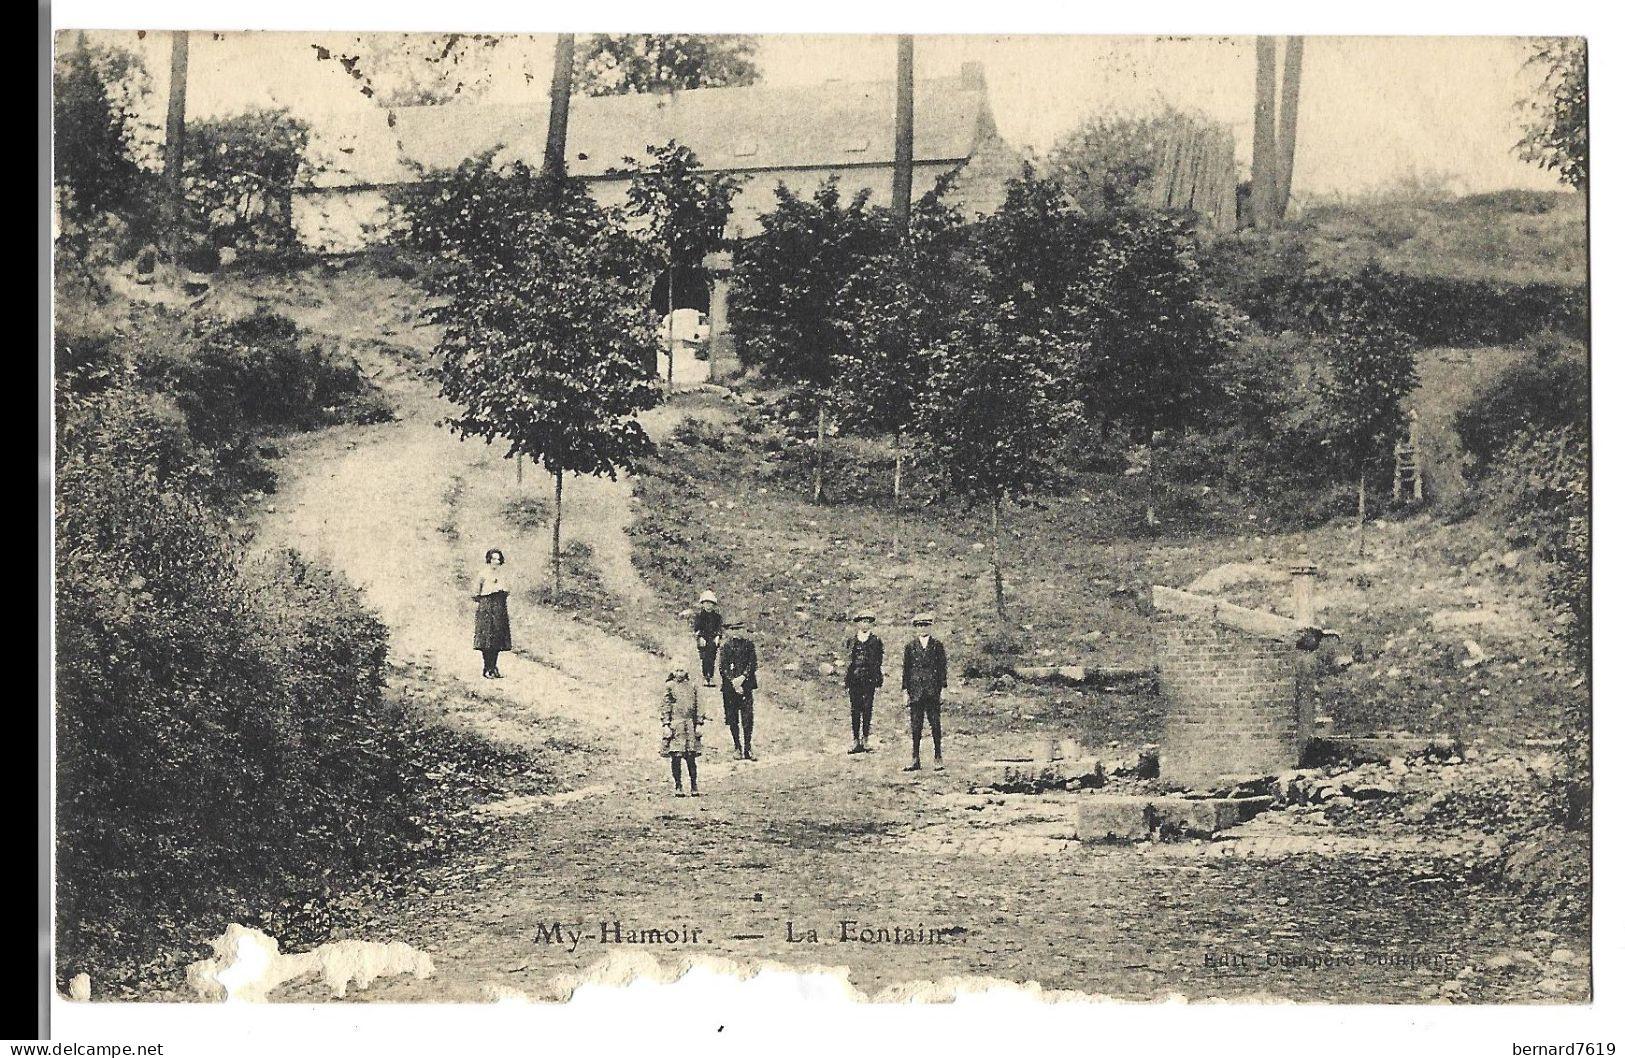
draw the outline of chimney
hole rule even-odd
[[[1304,561],[1291,567],[1291,572],[1294,594],[1294,615],[1300,628],[1316,627],[1319,619],[1315,597],[1314,582],[1319,571],[1317,565]]]
[[[983,65],[979,62],[963,62],[961,68],[960,82],[962,88],[972,90],[985,90],[986,85]]]

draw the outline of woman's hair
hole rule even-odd
[[[490,548],[485,553],[484,560],[486,564],[489,564],[494,556],[501,559],[505,565],[505,556],[501,550],[497,548]]]

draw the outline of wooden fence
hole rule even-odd
[[[1195,211],[1211,230],[1222,233],[1232,232],[1237,228],[1235,143],[1233,135],[1227,130],[1182,120],[1168,127],[1159,154],[1155,171],[1139,190],[1148,196],[1147,204],[1151,207]]]

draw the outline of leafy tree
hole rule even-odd
[[[552,186],[522,163],[497,168],[488,153],[438,177],[428,189],[406,200],[410,242],[438,259],[428,276],[429,291],[438,301],[425,315],[444,329],[435,351],[442,395],[460,407],[445,423],[461,437],[504,438],[508,456],[539,461],[554,478],[555,510],[552,553],[555,595],[562,593],[560,541],[564,474],[615,475],[654,449],[636,414],[657,404],[660,391],[644,374],[642,356],[654,338],[638,277],[647,272],[646,254],[626,232],[618,216],[597,208],[579,180]]]
[[[1407,426],[1402,404],[1417,384],[1415,338],[1391,324],[1378,312],[1350,308],[1329,320],[1327,328],[1313,340],[1328,369],[1317,384],[1322,443],[1330,455],[1333,472],[1341,478],[1358,482],[1357,527],[1360,533],[1359,550],[1363,555],[1367,478],[1392,457],[1393,447]]]
[[[1588,188],[1589,164],[1588,50],[1584,38],[1545,37],[1534,40],[1526,65],[1542,71],[1540,86],[1524,106],[1530,117],[1517,147],[1521,158],[1543,168],[1556,171],[1564,183],[1581,191]]]
[[[309,125],[283,109],[255,108],[233,116],[196,123],[189,128],[184,190],[193,224],[230,239],[238,247],[286,252],[297,243],[292,214],[292,193],[309,139]]]
[[[151,238],[156,229],[156,202],[152,174],[142,168],[137,156],[136,135],[140,128],[136,109],[149,90],[141,58],[122,48],[92,44],[82,32],[70,47],[57,51],[53,69],[54,170],[60,226],[59,245],[82,265],[110,222],[122,223],[132,244]]]
[[[885,214],[870,206],[868,191],[861,191],[843,206],[835,178],[822,182],[808,201],[799,199],[782,184],[776,189],[777,207],[761,217],[762,233],[740,245],[736,258],[731,309],[742,363],[758,368],[769,380],[794,384],[812,392],[819,403],[818,459],[815,463],[813,490],[815,503],[822,497],[822,448],[829,390],[836,377],[837,355],[845,340],[840,321],[843,292],[864,263],[894,243]]]
[[[1197,419],[1219,394],[1215,369],[1224,351],[1237,339],[1239,319],[1225,304],[1210,295],[1199,265],[1192,219],[1180,215],[1122,209],[1105,218],[1079,278],[1082,296],[1069,308],[1074,318],[1066,330],[1081,336],[1078,348],[1087,350],[1079,379],[1085,401],[1101,422],[1118,422],[1144,437],[1155,430],[1177,428]]]
[[[1026,334],[1021,313],[1010,301],[996,305],[977,295],[946,342],[929,351],[931,366],[926,387],[918,402],[914,428],[931,455],[932,479],[942,494],[990,510],[990,560],[996,610],[1002,620],[1006,615],[1001,549],[1001,517],[1007,504],[1028,504],[1049,478],[1052,456],[1074,419],[1056,368],[1067,359],[1051,334]]]
[[[887,215],[889,246],[858,263],[838,298],[836,322],[842,340],[835,357],[832,398],[843,425],[852,425],[860,432],[891,435],[894,441],[893,503],[900,510],[903,466],[913,408],[924,387],[927,365],[924,350],[945,342],[965,296],[987,284],[968,255],[962,213],[944,201],[949,182],[946,178],[910,212],[907,232],[899,238],[894,215]]]
[[[991,298],[1014,305],[1029,334],[1044,329],[1059,333],[1073,327],[1079,315],[1077,303],[1084,292],[1081,282],[1085,263],[1094,255],[1098,226],[1071,204],[1058,180],[1039,177],[1030,164],[1024,164],[1021,174],[1006,183],[1006,197],[998,210],[979,225],[975,235],[976,249],[984,265]]]
[[[627,192],[629,216],[643,219],[665,279],[665,313],[670,316],[674,288],[680,276],[698,271],[705,255],[721,247],[732,200],[740,187],[737,181],[725,175],[702,176],[698,160],[691,149],[672,141],[663,146],[646,148],[651,161],[634,175]],[[667,340],[668,384],[672,381],[675,357],[671,356]]]
[[[753,85],[761,78],[753,59],[757,45],[755,37],[745,35],[664,34],[594,34],[576,54],[576,84],[586,95],[597,96]]]

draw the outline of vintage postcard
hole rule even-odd
[[[89,1003],[566,1001],[585,980],[674,977],[691,966],[833,971],[863,1000],[946,998],[976,983],[1013,982],[1056,1000],[1587,1005],[1591,1000],[1591,474],[1587,43],[1573,37],[1210,37],[145,31],[135,26],[53,36],[55,991]]]

